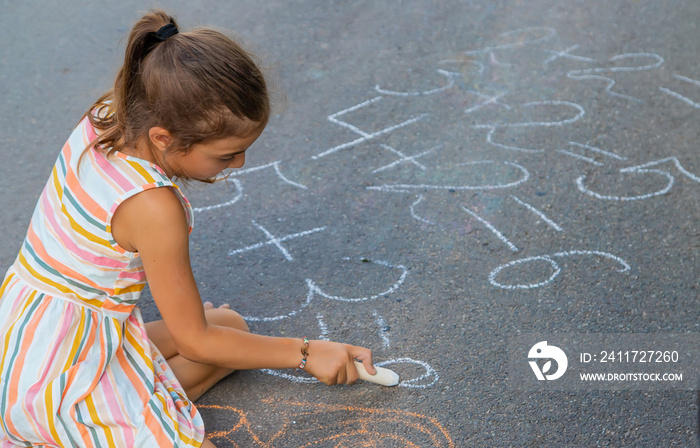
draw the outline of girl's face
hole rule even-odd
[[[205,180],[216,177],[223,171],[230,168],[242,168],[245,162],[245,152],[257,139],[264,129],[260,128],[243,137],[229,137],[202,144],[194,145],[186,154],[179,152],[171,154],[164,154],[165,164],[173,174],[186,179]]]

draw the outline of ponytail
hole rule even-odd
[[[97,100],[85,114],[99,135],[88,147],[109,154],[126,148],[133,148],[141,138],[147,137],[150,127],[159,126],[168,130],[173,138],[167,149],[188,152],[192,145],[232,136],[244,136],[252,130],[266,124],[270,114],[270,104],[266,82],[254,58],[231,39],[216,31],[203,28],[179,34],[176,20],[161,10],[154,10],[143,16],[134,26],[129,35],[123,65],[117,74],[113,88]]]

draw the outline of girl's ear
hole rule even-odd
[[[165,129],[161,127],[153,127],[149,129],[149,138],[152,144],[156,146],[162,153],[172,140],[170,133]]]

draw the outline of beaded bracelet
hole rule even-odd
[[[304,345],[301,349],[301,353],[303,357],[303,358],[298,368],[299,369],[303,370],[304,369],[307,362],[308,353],[309,341],[308,337],[303,337],[303,341]]]

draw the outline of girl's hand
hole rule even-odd
[[[366,370],[371,374],[375,374],[376,370],[373,365],[372,360],[372,354],[371,350],[361,347],[345,344],[320,340],[313,340],[309,342],[307,362],[305,370],[322,382],[328,385],[345,384],[353,384],[358,378],[357,370],[354,364],[354,360],[358,360],[362,362]]]

